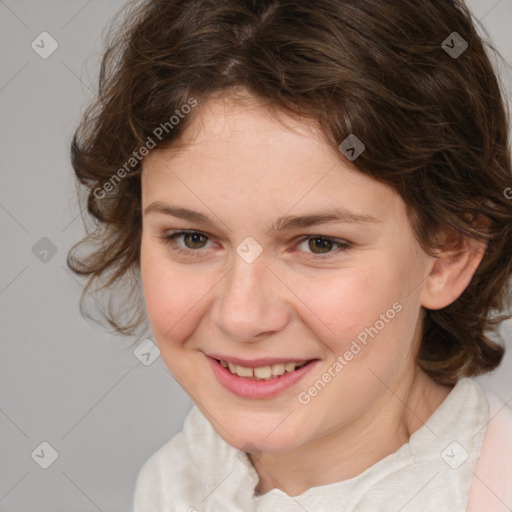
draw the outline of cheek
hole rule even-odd
[[[147,314],[154,334],[159,344],[163,339],[180,341],[187,338],[193,331],[197,323],[200,312],[201,302],[211,287],[197,272],[187,272],[184,266],[178,268],[163,257],[159,250],[151,248],[145,249],[143,244],[141,248],[141,275]]]
[[[378,323],[377,327],[382,328],[380,315],[384,314],[387,319],[395,317],[396,312],[393,308],[393,304],[397,302],[398,296],[396,285],[386,272],[380,270],[350,268],[342,270],[314,281],[314,285],[309,282],[308,286],[304,285],[302,296],[306,297],[305,303],[311,309],[304,309],[309,319],[309,324],[317,326],[316,332],[319,338],[332,350],[339,354],[349,349],[351,342],[359,337],[363,340],[367,329]]]

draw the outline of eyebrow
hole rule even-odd
[[[298,216],[285,216],[275,219],[272,224],[269,233],[283,232],[322,224],[333,223],[377,223],[381,220],[366,214],[360,214],[341,208],[330,208],[322,211]],[[220,229],[220,224],[200,212],[182,207],[166,204],[158,201],[150,204],[144,210],[144,215],[155,212],[199,223],[209,227]]]

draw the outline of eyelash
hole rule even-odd
[[[209,236],[199,231],[189,230],[178,230],[160,237],[162,239],[163,243],[170,246],[172,250],[176,251],[181,254],[184,254],[188,256],[198,257],[204,248],[196,249],[187,249],[175,244],[175,239],[186,234],[197,234],[205,237],[209,240]],[[339,246],[338,251],[330,251],[324,254],[320,254],[310,253],[314,259],[328,259],[332,254],[336,254],[340,252],[346,252],[351,249],[352,245],[348,242],[330,237],[319,235],[307,235],[302,237],[298,242],[298,245],[310,239],[319,239],[330,242]]]

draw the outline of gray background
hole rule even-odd
[[[150,366],[143,365],[127,347],[134,339],[115,336],[81,317],[77,307],[82,285],[65,267],[67,249],[84,234],[75,194],[73,173],[69,161],[69,142],[77,123],[95,88],[102,47],[102,30],[123,2],[92,0],[0,0],[0,29],[1,49],[0,72],[0,149],[1,161],[0,208],[2,259],[0,274],[0,298],[2,337],[0,360],[0,511],[131,511],[135,478],[144,461],[179,430],[192,404],[158,357]],[[508,98],[512,89],[512,39],[510,27],[512,0],[472,0],[467,3],[482,22],[505,59],[498,68],[508,88]],[[478,380],[485,388],[494,390],[504,401],[512,400],[512,349],[498,371]],[[59,43],[56,51],[45,60],[32,49],[31,43],[45,30]],[[59,454],[54,463],[45,470],[39,464],[49,460],[50,449],[41,452],[40,444],[47,441]],[[508,347],[512,346],[512,325],[510,321],[501,326]],[[57,252],[46,255],[36,250],[48,247],[47,237]]]

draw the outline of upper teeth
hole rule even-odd
[[[292,372],[297,368],[304,366],[308,362],[292,362],[284,364],[276,364],[253,368],[244,367],[222,360],[220,362],[224,367],[228,368],[231,373],[236,374],[241,377],[254,378],[265,380],[282,375],[286,372]]]

